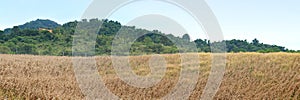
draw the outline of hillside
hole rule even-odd
[[[217,42],[212,42],[208,40],[204,39],[197,39],[194,41],[190,40],[190,36],[186,34],[181,37],[179,37],[169,34],[165,34],[157,30],[151,30],[140,29],[133,26],[125,26],[116,21],[106,20],[101,20],[95,19],[69,22],[62,25],[60,25],[53,21],[49,20],[44,20],[38,19],[38,20],[29,22],[23,25],[13,27],[12,29],[7,29],[4,31],[0,31],[0,53],[9,54],[24,54],[43,55],[66,56],[71,56],[72,52],[73,38],[76,37],[75,32],[76,27],[78,24],[87,29],[83,30],[79,30],[84,34],[90,31],[102,22],[103,26],[98,30],[97,36],[93,36],[92,38],[96,38],[96,41],[88,41],[91,43],[87,43],[95,45],[95,52],[86,52],[82,55],[110,55],[112,51],[112,43],[118,31],[128,36],[123,39],[118,39],[121,41],[117,41],[119,48],[127,48],[130,46],[130,55],[139,55],[156,53],[161,54],[165,54],[183,52],[211,52],[210,45],[217,45],[221,43],[226,43],[226,52],[261,52],[265,53],[270,52],[297,52],[294,50],[289,50],[282,46],[272,45],[262,43],[255,39],[251,41],[243,40],[236,40],[236,39]],[[138,36],[141,35],[136,41],[133,41],[135,36]],[[39,30],[39,28],[51,29],[51,31],[45,30]],[[123,41],[132,45],[123,45]],[[118,54],[129,55],[119,51]],[[84,48],[75,48],[77,50],[86,49]],[[141,33],[146,33],[146,35],[142,35]],[[216,49],[223,49],[221,48],[213,48]],[[85,41],[81,42],[85,44]]]
[[[58,27],[61,26],[61,25],[51,20],[47,19],[36,19],[38,20],[28,22],[22,25],[16,26],[15,27],[15,28],[24,29],[38,29],[40,28],[53,29]],[[7,28],[9,29],[5,29],[4,32],[6,33],[10,33],[12,30],[12,28]]]

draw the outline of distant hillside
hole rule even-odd
[[[20,29],[38,29],[40,28],[53,29],[58,27],[61,26],[61,25],[53,21],[46,19],[36,19],[38,20],[28,22],[22,25],[16,26],[14,27],[18,27]],[[4,30],[5,33],[9,33],[10,32],[12,28],[9,28]]]
[[[67,56],[71,56],[73,51],[84,51],[77,54],[81,55],[111,55],[112,49],[113,40],[119,40],[114,42],[119,50],[130,47],[130,52],[119,51],[115,52],[116,54],[127,55],[134,55],[153,54],[151,53],[160,54],[167,54],[183,52],[210,52],[213,50],[217,51],[221,49],[230,52],[260,52],[264,53],[273,52],[300,52],[293,50],[289,50],[282,46],[272,45],[262,43],[256,39],[248,41],[249,40],[227,40],[216,42],[212,42],[206,39],[202,39],[190,40],[190,37],[187,33],[180,37],[169,34],[165,34],[157,30],[148,30],[136,28],[135,26],[125,26],[116,21],[92,19],[90,20],[74,21],[70,22],[60,25],[53,21],[49,20],[44,20],[38,19],[38,20],[29,22],[23,25],[17,26],[7,30],[11,30],[6,33],[0,30],[0,53],[11,54],[25,54],[44,55]],[[90,44],[95,45],[95,52],[85,52],[86,47],[74,48],[73,45],[73,38],[79,37],[74,34],[76,28],[80,23],[80,27],[85,28],[84,30],[80,30],[77,32],[81,32],[83,36],[89,36],[88,32],[94,32],[94,28],[98,29],[99,27],[94,27],[100,24],[101,22],[102,26],[96,35],[91,38],[96,38],[96,41],[85,41],[90,39],[89,37],[81,38],[83,39],[75,42],[78,43],[83,43],[83,46]],[[116,36],[117,32],[123,33],[127,37],[121,38]],[[37,28],[47,28],[52,31],[40,30]],[[210,46],[214,45],[218,48],[212,48]],[[221,46],[226,43],[226,48]],[[140,38],[135,39],[136,35]],[[146,32],[146,35],[141,34]],[[221,48],[217,47],[220,46]]]

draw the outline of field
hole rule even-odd
[[[228,53],[226,59],[226,71],[221,86],[213,99],[296,99],[300,100],[300,54],[280,53],[270,53],[266,54],[258,53]],[[80,99],[84,99],[85,95],[81,91],[75,77],[72,59],[71,57],[39,56],[24,55],[0,55],[0,99]],[[167,66],[166,76],[155,86],[148,88],[136,88],[125,83],[118,78],[112,66],[111,58],[107,56],[100,56],[96,57],[95,56],[99,74],[102,75],[106,86],[111,92],[123,99],[140,99],[144,98],[151,99],[158,99],[164,96],[172,90],[178,79],[180,70],[180,56],[177,54],[171,54],[167,55],[161,55],[166,58]],[[198,82],[189,99],[198,99],[200,98],[209,76],[212,62],[211,54],[207,53],[193,54],[195,55],[199,55],[199,69],[191,69],[194,70],[200,70]],[[150,73],[149,65],[148,63],[151,56],[130,56],[130,62],[132,68],[137,75],[144,76]]]

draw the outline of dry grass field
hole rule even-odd
[[[271,53],[267,54],[255,53],[228,53],[226,59],[226,71],[221,86],[213,99],[296,99],[300,100],[300,54],[280,53]],[[42,56],[20,55],[0,55],[0,99],[73,99],[84,99],[84,96],[77,83],[72,65],[72,57],[66,57]],[[113,93],[123,99],[140,99],[144,98],[151,99],[158,99],[170,92],[178,80],[180,68],[180,56],[176,54],[163,55],[167,62],[167,71],[165,77],[156,85],[149,88],[136,88],[125,83],[118,78],[112,66],[111,58],[107,56],[100,56],[96,58],[99,74],[102,75],[107,88]],[[199,69],[192,69],[195,70],[200,70],[198,82],[195,89],[190,96],[190,99],[198,99],[200,98],[210,73],[211,63],[211,55],[208,53],[199,53],[199,59],[200,65]],[[148,63],[151,56],[132,56],[130,59],[130,63],[134,72],[138,75],[144,76],[150,73],[149,65]]]

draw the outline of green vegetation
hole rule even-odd
[[[36,19],[38,20],[34,21],[28,22],[22,25],[16,26],[12,29],[10,28],[4,30],[5,33],[9,33],[14,29],[32,29],[47,28],[52,28],[50,29],[55,28],[60,26],[62,26],[53,21],[49,20]]]
[[[92,41],[86,44],[95,46],[95,55],[110,55],[112,51],[112,44],[115,44],[118,50],[124,48],[130,49],[129,55],[136,55],[156,53],[163,53],[194,52],[198,51],[201,52],[211,52],[210,45],[217,45],[220,43],[226,43],[226,52],[259,52],[263,53],[274,52],[300,52],[300,51],[289,50],[284,47],[275,45],[270,45],[261,43],[256,39],[250,42],[246,40],[235,40],[237,39],[223,41],[219,42],[211,42],[205,39],[198,39],[194,41],[190,41],[190,37],[187,33],[181,37],[177,37],[170,34],[165,34],[157,30],[150,31],[148,30],[135,28],[134,26],[122,26],[118,21],[102,20],[95,19],[87,20],[69,22],[61,25],[49,20],[44,20],[38,19],[38,20],[29,22],[23,25],[16,26],[10,29],[5,29],[4,31],[0,31],[0,53],[9,54],[23,54],[44,55],[67,56],[72,55],[72,50],[73,38],[78,37],[78,35],[75,35],[75,31],[76,27],[83,27],[85,30],[79,30],[78,33],[83,33],[80,35],[86,35],[91,37],[83,38],[76,42],[81,43],[80,41],[88,40],[90,38],[96,38],[96,42]],[[94,26],[97,26],[103,24],[97,35],[87,34],[92,32],[98,28]],[[127,54],[121,51],[117,51],[114,53],[121,54]],[[83,47],[81,48],[73,48],[73,49],[82,51]],[[197,48],[193,48],[194,45]],[[89,55],[93,55],[91,52]],[[116,34],[119,32],[121,34]],[[115,37],[118,35],[120,37]],[[137,39],[134,37],[139,37]]]

